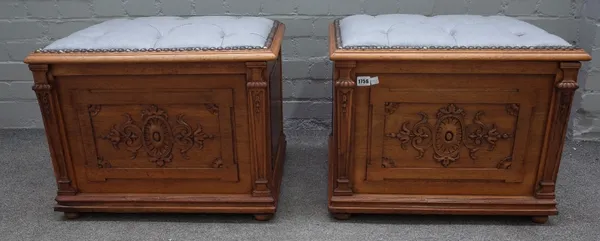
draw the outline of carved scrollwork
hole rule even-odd
[[[503,159],[497,164],[497,168],[500,169],[510,169],[512,164],[512,156],[509,156]]]
[[[131,159],[136,159],[138,150],[142,147],[140,139],[139,139],[143,130],[135,124],[130,114],[124,114],[125,121],[118,125],[113,125],[108,134],[101,137],[102,139],[107,140],[111,143],[114,149],[119,150],[122,143],[126,145],[126,150],[132,153]]]
[[[384,157],[383,159],[382,157],[382,168],[395,168],[396,166],[395,162],[392,159]]]
[[[210,103],[206,103],[208,104],[205,104],[205,108],[212,114],[214,115],[218,115],[219,111],[219,109],[218,105]]]
[[[215,136],[204,133],[202,126],[198,123],[195,131],[183,118],[183,114],[177,115],[176,125],[171,126],[166,112],[154,105],[151,106],[141,111],[142,115],[142,120],[140,125],[133,120],[130,114],[124,114],[125,121],[118,125],[113,125],[108,134],[101,137],[102,139],[110,141],[113,147],[118,151],[121,144],[125,145],[127,150],[132,153],[131,160],[137,157],[139,150],[143,147],[150,161],[156,163],[157,166],[162,167],[171,162],[173,157],[172,152],[175,145],[180,146],[180,153],[183,158],[188,159],[187,153],[194,145],[203,150],[205,140],[213,139]]]
[[[416,149],[419,153],[416,159],[421,159],[424,155],[425,149],[429,148],[432,144],[432,129],[428,122],[428,117],[426,113],[420,112],[421,120],[415,124],[412,128],[409,128],[410,122],[404,122],[399,132],[397,133],[390,133],[386,134],[387,137],[399,139],[402,149],[407,150],[407,144],[410,143],[414,149]]]
[[[253,104],[255,113],[259,113],[261,112],[262,100],[262,95],[263,95],[262,91],[255,91],[252,93],[253,97]]]
[[[494,123],[489,126],[482,122],[480,117],[484,115],[483,111],[476,112],[471,124],[465,125],[464,119],[466,115],[465,111],[453,104],[452,104],[438,110],[436,114],[437,121],[433,127],[428,123],[429,119],[426,113],[420,112],[421,120],[411,127],[409,121],[404,122],[398,132],[394,133],[386,133],[387,137],[399,140],[401,148],[406,150],[408,142],[418,152],[417,159],[421,159],[429,148],[433,146],[433,159],[440,163],[444,168],[460,159],[460,151],[463,146],[468,149],[470,158],[474,160],[476,159],[475,153],[482,147],[487,145],[487,151],[493,151],[496,145],[497,141],[512,138],[514,134],[506,133],[500,133]]]
[[[101,110],[101,105],[88,105],[88,111],[92,117],[97,116]]]
[[[222,159],[220,158],[216,158],[212,163],[212,168],[223,168],[223,166],[224,164]]]
[[[463,138],[463,120],[466,114],[463,109],[458,108],[453,104],[449,104],[447,107],[439,109],[436,115],[437,119],[437,122],[434,135],[434,159],[438,161],[442,166],[446,167],[460,158],[460,150]]]
[[[386,102],[385,105],[385,113],[388,115],[390,115],[394,113],[399,106],[400,104],[396,102]]]
[[[514,116],[518,116],[520,108],[520,105],[518,104],[507,104],[506,107],[506,111],[509,115]]]
[[[100,156],[98,156],[97,159],[97,167],[100,168],[111,168],[112,166],[109,161],[104,160],[104,158]]]
[[[487,150],[492,152],[495,148],[498,140],[513,138],[513,134],[507,133],[500,133],[494,123],[489,127],[481,121],[481,117],[485,113],[479,110],[475,115],[473,119],[473,123],[467,127],[467,132],[469,133],[466,140],[465,139],[465,144],[469,150],[469,154],[471,159],[475,160],[476,158],[475,154],[479,149],[483,145],[487,144],[488,146]]]
[[[183,158],[189,159],[187,152],[195,145],[200,149],[204,149],[204,142],[207,140],[213,140],[215,136],[205,133],[202,126],[198,124],[195,130],[183,119],[183,114],[177,115],[177,123],[179,124],[174,127],[174,134],[176,142],[181,145],[180,152]]]

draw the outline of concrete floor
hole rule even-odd
[[[2,199],[0,203],[0,241],[41,240],[93,240],[146,241],[157,240],[172,241],[195,240],[358,240],[516,240],[579,240],[596,241],[600,239],[600,143],[582,142],[568,142],[565,148],[558,185],[559,215],[551,218],[546,225],[534,225],[529,218],[520,217],[382,215],[358,215],[347,221],[336,221],[328,215],[326,194],[327,132],[288,132],[288,152],[278,213],[271,222],[256,222],[250,215],[148,214],[87,214],[76,220],[65,220],[61,213],[53,212],[55,185],[45,137],[42,130],[0,130],[0,192]]]

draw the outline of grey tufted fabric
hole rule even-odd
[[[367,46],[407,46],[411,47],[426,46],[469,46],[484,47],[507,46],[511,47],[534,46],[571,46],[568,42],[533,25],[510,17],[500,16],[454,15],[443,15],[428,17],[422,15],[400,14],[387,14],[378,16],[360,15],[355,15],[343,18],[339,23],[342,47]]]
[[[273,20],[257,17],[202,16],[185,18],[175,17],[149,17],[129,19],[116,19],[107,21],[76,32],[47,46],[44,50],[94,49],[138,49],[161,48],[209,48],[249,46],[254,47],[264,47],[274,24]]]

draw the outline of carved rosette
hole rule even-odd
[[[453,103],[444,108],[440,109],[437,114],[437,122],[434,134],[434,159],[441,163],[442,166],[447,167],[460,158],[460,150],[463,138],[463,125],[465,114],[464,110],[456,107]]]
[[[440,163],[443,167],[447,167],[460,159],[460,152],[463,147],[468,149],[470,158],[474,160],[478,158],[474,154],[483,147],[487,147],[487,151],[493,151],[497,141],[512,138],[513,133],[500,133],[494,123],[489,125],[482,122],[480,117],[484,115],[484,111],[479,111],[475,114],[471,124],[466,124],[465,120],[466,112],[462,109],[452,104],[438,110],[436,114],[437,122],[433,127],[428,123],[429,119],[426,113],[420,112],[421,120],[411,127],[409,121],[403,123],[400,130],[394,133],[386,133],[387,137],[399,140],[401,148],[406,150],[409,143],[418,152],[417,159],[422,159],[429,148],[433,148],[433,159]]]
[[[181,146],[180,151],[181,156],[185,159],[189,159],[187,152],[195,146],[200,149],[204,149],[204,143],[206,140],[210,140],[214,139],[214,135],[208,134],[204,132],[203,127],[198,123],[195,130],[183,119],[184,115],[180,113],[177,117],[177,124],[174,128],[174,134],[175,142]]]
[[[149,160],[158,166],[162,167],[171,162],[173,157],[172,153],[175,146],[179,147],[180,153],[183,158],[188,159],[187,153],[194,145],[203,150],[205,140],[211,140],[215,137],[204,132],[200,124],[194,129],[184,120],[182,114],[177,116],[176,125],[171,126],[167,112],[159,108],[154,104],[141,111],[142,120],[139,124],[135,122],[129,113],[124,114],[125,121],[118,125],[114,125],[109,131],[110,132],[100,138],[110,141],[113,147],[118,151],[121,145],[125,145],[127,151],[131,152],[131,159],[135,159],[142,146]]]

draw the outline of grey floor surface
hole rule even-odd
[[[568,142],[565,148],[558,185],[559,215],[551,218],[546,225],[533,225],[527,217],[439,216],[395,215],[358,215],[347,221],[337,221],[328,216],[326,194],[327,132],[288,132],[288,149],[281,198],[277,215],[269,222],[256,222],[249,215],[155,214],[88,214],[77,220],[65,220],[61,213],[53,212],[55,185],[44,133],[40,130],[0,130],[0,193],[2,197],[0,204],[0,241],[45,240],[95,240],[144,241],[159,240],[170,241],[197,240],[355,240],[506,240],[600,240],[600,143],[582,142]]]

